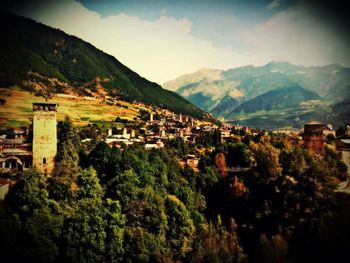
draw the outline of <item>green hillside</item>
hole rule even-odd
[[[1,37],[0,48],[0,86],[22,85],[23,80],[37,81],[37,74],[49,78],[55,78],[73,88],[75,92],[83,92],[81,87],[94,89],[86,84],[99,77],[102,86],[112,95],[128,101],[136,100],[163,107],[200,118],[203,116],[203,111],[173,92],[164,89],[156,83],[147,80],[125,66],[112,56],[107,54],[88,43],[74,36],[68,35],[62,31],[43,25],[32,20],[2,13],[0,19],[1,23],[0,30]],[[64,92],[65,86],[52,86],[50,92]]]

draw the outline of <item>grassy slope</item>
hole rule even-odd
[[[86,125],[91,122],[106,122],[107,125],[114,121],[118,116],[122,118],[131,120],[137,116],[140,107],[134,105],[126,102],[119,102],[120,104],[129,107],[127,108],[105,104],[97,101],[91,101],[62,98],[55,96],[48,102],[55,102],[59,103],[58,116],[58,120],[62,120],[68,114],[76,125]],[[0,91],[0,99],[4,99],[6,100],[5,104],[0,106],[0,127],[18,127],[22,125],[27,125],[31,123],[32,115],[32,102],[41,102],[46,101],[42,98],[34,95],[26,91],[22,91],[14,89],[2,89]]]

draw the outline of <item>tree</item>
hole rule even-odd
[[[219,153],[215,155],[215,164],[220,173],[222,177],[226,177],[227,175],[227,170],[226,155],[225,157],[224,153]]]
[[[250,151],[247,145],[243,143],[229,143],[226,145],[227,151],[227,162],[228,166],[233,167],[238,166],[245,167],[249,167],[251,163]]]
[[[274,176],[278,175],[281,171],[280,167],[279,166],[279,157],[280,151],[267,142],[259,143],[258,144],[251,142],[250,144],[250,148],[253,153],[254,159],[255,157],[256,166],[256,170],[263,176]]]
[[[18,213],[23,216],[32,214],[33,210],[42,208],[48,205],[48,193],[44,186],[43,177],[37,170],[33,169],[24,173],[19,180],[10,190],[6,198],[6,202]]]
[[[135,173],[132,169],[130,169],[116,175],[108,185],[107,192],[106,191],[107,196],[112,198],[115,199],[120,200],[122,207],[125,207],[128,203],[131,200],[135,199],[138,193],[138,187],[140,183],[138,176]]]
[[[167,239],[169,241],[171,249],[174,254],[175,258],[181,258],[187,254],[191,249],[191,245],[193,237],[194,231],[194,227],[193,222],[190,216],[189,212],[186,207],[176,196],[172,195],[168,195],[165,200],[165,205],[167,217],[168,224]]]
[[[301,148],[302,147],[296,145],[290,150],[284,149],[281,151],[280,160],[283,170],[284,174],[289,175],[297,176],[297,177],[302,175],[305,172],[307,168],[307,164],[305,158],[305,150]]]
[[[102,198],[103,192],[99,180],[94,169],[90,167],[78,174],[77,183],[78,183],[77,200],[73,205],[73,212],[70,217],[66,219],[63,238],[64,242],[63,255],[63,260],[68,261],[90,262],[103,261],[106,257],[115,258],[123,251],[119,249],[114,254],[109,250],[107,251],[106,241],[107,233],[107,229],[116,231],[109,233],[114,243],[121,244],[120,235],[119,223],[121,223],[119,212],[118,205],[108,201],[107,204],[109,208],[106,212]],[[113,223],[109,227],[107,223]],[[115,230],[113,225],[117,227]]]
[[[194,241],[194,251],[188,255],[189,261],[194,262],[227,262],[242,262],[246,256],[244,254],[243,250],[240,246],[236,230],[237,226],[234,220],[231,217],[229,229],[228,231],[222,223],[221,218],[219,215],[215,225],[211,222],[201,229],[197,237]]]
[[[72,168],[76,169],[78,165],[79,158],[80,140],[78,135],[73,126],[71,119],[67,115],[64,120],[58,123],[58,144],[56,161],[59,162],[63,160],[71,162]]]
[[[13,218],[13,224],[11,228],[12,240],[19,249],[11,249],[16,252],[16,256],[8,258],[29,262],[51,262],[55,261],[59,253],[58,241],[60,238],[64,220],[59,210],[59,205],[54,201],[49,199],[43,180],[43,176],[35,170],[30,170],[25,172],[14,187],[10,191],[6,198],[5,203],[8,207],[8,214],[3,217],[0,222],[0,229],[1,233],[6,233],[6,229],[1,229],[9,218]]]
[[[105,184],[114,178],[115,174],[121,170],[120,165],[121,167],[122,157],[119,149],[115,147],[111,148],[103,141],[96,145],[96,147],[92,150],[88,156],[86,166],[93,166],[96,170],[99,177],[102,183]]]
[[[105,240],[107,235],[105,227],[106,223],[103,217],[103,209],[101,199],[97,198],[84,198],[75,203],[73,215],[66,219],[65,226],[63,232],[63,241],[64,247],[62,248],[63,252],[62,256],[64,261],[75,262],[90,262],[103,261],[106,251]]]
[[[122,261],[123,256],[124,252],[124,230],[125,218],[121,211],[121,207],[118,201],[107,198],[104,202],[105,216],[104,214],[106,225],[105,224],[106,238],[106,258],[108,262],[115,262]]]

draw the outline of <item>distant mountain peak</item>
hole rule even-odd
[[[203,69],[185,76],[191,75],[192,79],[179,77],[173,82],[175,91],[203,109],[210,112],[215,116],[233,120],[238,117],[241,124],[253,125],[266,128],[266,121],[262,117],[269,119],[269,123],[279,127],[293,125],[297,127],[312,118],[320,120],[327,115],[328,107],[323,105],[341,101],[346,98],[350,98],[350,69],[337,64],[313,67],[299,66],[286,61],[272,61],[262,66],[243,66],[222,71],[216,77],[220,79],[204,76],[206,72],[212,73],[212,69]],[[254,100],[250,105],[248,114],[230,114],[233,110],[263,94],[266,101],[263,105],[263,112],[255,112]],[[271,118],[275,113],[280,115]],[[229,99],[228,94],[235,100]],[[252,123],[244,120],[253,120]],[[193,74],[197,76],[196,81]]]
[[[193,73],[182,75],[175,79],[165,82],[162,86],[167,89],[170,90],[175,91],[189,84],[204,81],[212,81],[219,80],[222,78],[222,74],[223,70],[206,68],[203,68]]]
[[[264,65],[265,67],[280,66],[292,66],[294,65],[289,62],[285,61],[277,61],[273,60],[269,62],[265,65]]]
[[[317,100],[321,98],[314,92],[307,90],[299,85],[291,83],[291,84],[271,90],[252,99],[247,101],[239,106],[234,110],[235,113],[244,112],[255,112],[264,110],[265,111],[276,109],[282,109],[291,107],[299,105],[302,102],[310,100]]]

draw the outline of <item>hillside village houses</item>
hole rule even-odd
[[[54,167],[54,161],[57,150],[57,116],[58,104],[54,103],[43,102],[41,103],[33,103],[33,129],[15,129],[9,134],[4,134],[0,136],[0,173],[16,174],[24,171],[35,165],[38,169],[44,173],[50,174]],[[108,128],[103,135],[103,139],[111,147],[115,146],[121,148],[125,145],[130,145],[136,143],[142,144],[147,149],[158,148],[163,148],[169,140],[179,137],[188,143],[195,142],[200,133],[211,132],[219,127],[211,122],[204,123],[187,115],[177,114],[168,110],[163,110],[157,113],[150,110],[149,119],[136,128],[129,128],[125,126],[119,129]],[[240,129],[249,134],[251,132],[249,128],[236,125],[224,124],[219,128],[222,135],[222,140],[228,140],[232,136],[231,131],[235,129]],[[198,161],[198,157],[194,156],[188,156],[184,159],[189,166],[196,168]],[[81,143],[87,143],[91,142],[91,138],[84,138]]]
[[[238,125],[229,124],[225,123],[219,126],[209,122],[205,123],[186,115],[173,113],[167,110],[157,111],[150,111],[148,120],[142,122],[137,126],[116,128],[107,128],[102,135],[102,139],[111,147],[117,147],[122,148],[126,145],[131,145],[137,143],[143,145],[145,149],[162,148],[171,140],[177,138],[182,138],[185,143],[195,143],[197,138],[202,133],[212,132],[218,129],[221,135],[222,142],[234,140],[236,134],[256,136],[259,134],[267,134],[267,131],[260,130]],[[13,129],[10,134],[4,134],[0,135],[0,174],[13,174],[20,173],[35,165],[41,172],[50,174],[54,167],[55,157],[57,150],[57,114],[58,104],[44,102],[42,103],[33,103],[33,129]],[[295,142],[303,145],[310,150],[322,154],[325,146],[325,138],[330,135],[335,137],[335,133],[331,126],[315,122],[312,122],[305,125],[304,129],[300,131],[290,130],[286,130],[272,131],[275,133],[282,133]],[[337,149],[342,155],[343,160],[350,170],[350,126],[348,125],[346,131],[345,138],[336,138],[336,143]],[[197,171],[199,160],[198,156],[193,154],[185,156],[181,161],[179,159],[180,165],[188,165]],[[1,189],[12,182],[5,180],[0,181]],[[83,143],[90,143],[92,138],[86,138],[81,141]],[[231,167],[233,172],[237,170]]]
[[[45,173],[50,174],[54,167],[54,161],[57,150],[57,114],[58,104],[45,102],[33,103],[33,118],[32,129],[16,129],[5,131],[0,136],[0,174],[8,173],[13,174],[27,170],[34,165],[41,171]],[[162,148],[168,140],[180,137],[186,142],[194,142],[197,135],[191,131],[209,130],[208,125],[203,128],[199,126],[199,121],[189,116],[178,114],[165,110],[160,114],[158,119],[153,118],[155,114],[151,111],[149,120],[143,123],[139,129],[123,127],[118,134],[114,134],[113,129],[108,128],[103,137],[108,145],[120,147],[137,143],[143,144],[146,149],[157,148]],[[84,138],[81,143],[87,143],[92,140],[89,138]],[[212,123],[209,127],[215,127]]]

